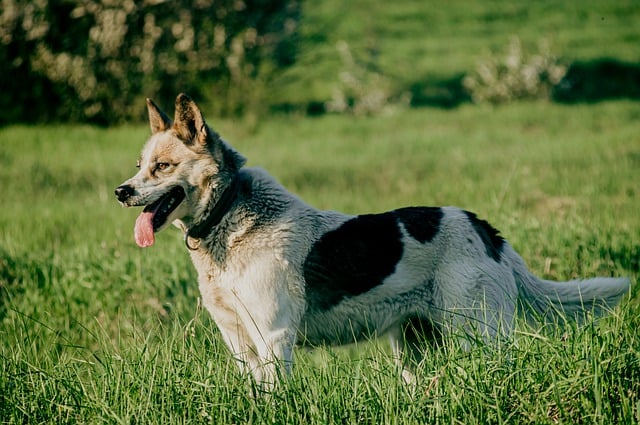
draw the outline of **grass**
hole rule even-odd
[[[136,211],[119,208],[111,190],[135,171],[135,161],[148,131],[146,125],[104,129],[77,126],[15,127],[0,128],[0,185],[2,192],[0,223],[0,421],[8,423],[454,423],[637,423],[640,419],[640,306],[637,289],[608,319],[581,327],[545,331],[520,322],[514,340],[502,347],[479,347],[465,353],[452,342],[442,349],[431,349],[419,372],[415,389],[402,384],[384,341],[297,353],[293,374],[271,397],[252,399],[250,384],[235,369],[208,314],[199,307],[195,274],[177,229],[161,232],[154,248],[140,251],[131,237]],[[355,212],[380,211],[403,205],[457,205],[474,211],[497,227],[524,257],[534,274],[563,281],[577,276],[626,275],[637,283],[640,257],[637,172],[640,162],[638,130],[639,103],[620,101],[572,107],[535,102],[496,107],[463,106],[454,111],[419,109],[376,118],[334,116],[306,119],[278,116],[248,127],[229,121],[210,123],[248,157],[251,165],[264,166],[292,190],[317,207]]]
[[[375,2],[365,0],[350,1],[326,0],[320,3],[303,3],[300,31],[300,49],[296,63],[272,82],[267,101],[272,104],[287,103],[302,105],[329,100],[333,89],[339,86],[340,74],[344,69],[336,45],[340,41],[347,42],[356,58],[373,70],[382,72],[403,90],[410,90],[418,102],[442,96],[443,86],[474,70],[478,61],[491,52],[502,52],[513,35],[521,38],[525,51],[536,51],[537,43],[544,39],[551,41],[552,51],[568,64],[595,61],[606,58],[637,64],[636,46],[640,43],[640,35],[634,26],[640,17],[640,8],[634,0],[616,1],[590,0],[559,5],[551,0],[532,2],[497,0],[479,2],[460,0],[449,4],[427,5],[418,1]]]

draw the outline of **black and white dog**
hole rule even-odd
[[[245,159],[207,126],[197,105],[184,94],[178,95],[173,123],[151,100],[147,101],[152,134],[138,162],[139,172],[116,189],[116,196],[123,206],[144,206],[134,228],[136,242],[143,247],[154,244],[154,234],[172,222],[184,232],[185,241],[198,274],[203,302],[215,321],[225,341],[242,369],[251,372],[257,381],[268,387],[276,381],[278,367],[290,368],[294,344],[340,344],[387,333],[399,359],[422,329],[439,335],[474,334],[490,340],[510,333],[518,299],[529,311],[544,315],[562,314],[570,316],[588,309],[598,311],[615,305],[628,290],[630,283],[627,278],[598,278],[561,283],[539,279],[528,272],[522,259],[493,227],[470,212],[451,207],[408,207],[384,213],[353,216],[313,208],[292,194],[261,169],[243,168]]]

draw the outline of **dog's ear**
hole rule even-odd
[[[245,161],[244,157],[228,146],[215,131],[209,128],[205,122],[201,112],[197,105],[186,94],[179,94],[176,100],[175,115],[174,120],[173,129],[184,143],[192,147],[198,147],[207,149],[212,155],[216,161],[234,169],[238,169],[244,165]]]
[[[150,125],[152,134],[159,133],[157,132],[165,131],[170,128],[172,124],[171,121],[164,112],[159,109],[158,107],[151,99],[147,98],[146,100],[147,106]]]
[[[205,122],[201,112],[196,103],[185,94],[181,92],[176,99],[174,123],[173,128],[181,139],[188,145],[197,144],[204,146],[210,141],[217,139],[217,134],[212,134]]]

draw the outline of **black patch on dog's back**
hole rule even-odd
[[[480,219],[473,213],[468,211],[464,211],[476,232],[480,237],[485,247],[487,255],[489,256],[499,263],[503,245],[505,240],[499,235],[499,231],[492,227],[487,221]]]
[[[434,238],[440,229],[440,225],[443,215],[442,209],[438,207],[408,207],[393,211],[392,213],[397,216],[411,236],[418,241],[422,243],[429,242]]]
[[[381,284],[384,279],[393,273],[403,254],[402,236],[394,212],[388,213],[361,215],[347,221],[337,228],[323,235],[312,247],[306,258],[303,271],[310,302],[309,308],[317,308],[325,310],[338,303],[345,297],[356,296],[366,292]]]

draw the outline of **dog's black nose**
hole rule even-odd
[[[123,185],[118,187],[115,189],[115,194],[117,198],[118,201],[123,202],[124,202],[134,194],[134,190],[131,186],[127,185]]]

